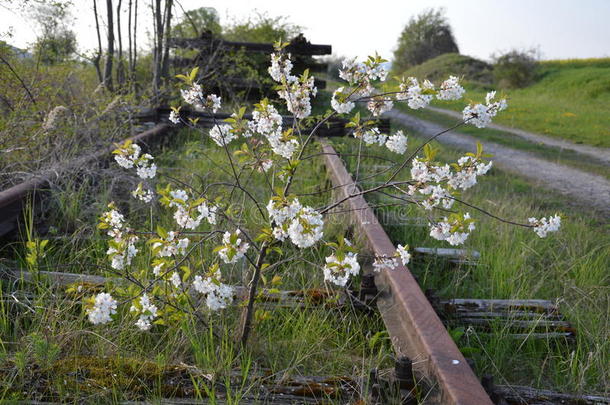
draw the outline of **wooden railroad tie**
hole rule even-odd
[[[196,125],[206,128],[210,128],[217,124],[223,124],[225,119],[229,118],[233,114],[227,113],[210,113],[184,108],[180,110],[180,117],[185,121],[190,118],[198,120]],[[349,122],[344,119],[336,118],[328,121],[326,125],[321,126],[318,131],[318,135],[326,137],[342,136],[346,136],[350,133],[349,129],[344,126]],[[168,107],[159,107],[143,111],[136,115],[137,119],[142,122],[150,121],[155,122],[169,122],[168,117],[172,110]],[[381,118],[377,120],[380,130],[385,131],[390,131],[390,120],[386,118]],[[293,116],[283,116],[283,125],[292,125],[293,121]],[[252,114],[245,114],[244,119],[252,120]],[[307,133],[313,128],[305,128],[302,132]]]
[[[243,42],[223,40],[208,33],[204,33],[198,38],[170,38],[169,43],[170,47],[177,48],[187,48],[199,50],[201,54],[209,54],[219,50],[224,50],[237,51],[242,50],[246,52],[261,53],[270,54],[275,52],[274,44],[270,43]],[[313,56],[314,55],[328,55],[332,54],[332,45],[311,44],[301,33],[290,42],[285,51],[295,55]]]
[[[498,327],[511,331],[510,337],[516,339],[567,339],[573,341],[576,337],[576,330],[559,311],[559,307],[553,301],[532,299],[527,300],[505,299],[439,299],[433,290],[427,290],[426,295],[445,324],[456,326],[471,327],[475,330],[487,333]]]

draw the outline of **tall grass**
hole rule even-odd
[[[478,374],[494,374],[501,383],[520,384],[576,392],[605,392],[609,391],[610,363],[610,237],[607,219],[596,217],[585,209],[576,208],[565,198],[494,168],[489,174],[481,178],[475,188],[464,192],[462,199],[501,217],[526,223],[529,216],[541,217],[561,212],[565,215],[561,232],[539,239],[531,230],[507,225],[466,207],[476,220],[477,227],[464,246],[481,252],[480,265],[451,268],[437,261],[416,261],[408,267],[419,277],[422,288],[434,288],[442,298],[544,299],[558,301],[561,311],[578,331],[575,344],[560,340],[512,339],[505,324],[498,324],[490,335],[471,330],[464,335],[459,343],[462,347],[476,347],[474,358]],[[387,217],[398,218],[398,223],[385,225],[394,243],[431,247],[448,247],[430,237],[426,228],[401,224],[401,217],[422,216],[422,211],[409,207],[378,209]],[[356,153],[359,147],[354,139],[335,142],[339,151]],[[448,162],[455,161],[459,155],[450,149],[435,144],[441,151],[438,159]],[[374,147],[366,152],[398,160],[399,156],[384,149]],[[373,203],[388,204],[387,199],[375,195],[368,197]],[[422,142],[411,138],[409,149],[413,150]],[[353,171],[355,165],[354,158],[345,156]],[[408,179],[408,173],[403,173],[395,180]],[[380,163],[363,158],[364,164]]]

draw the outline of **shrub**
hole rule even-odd
[[[494,67],[494,77],[498,86],[506,88],[519,88],[524,87],[532,83],[535,77],[538,64],[538,59],[536,49],[524,50],[517,50],[515,49],[497,56],[493,55]]]

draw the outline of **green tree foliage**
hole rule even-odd
[[[199,37],[202,33],[207,31],[215,35],[220,35],[222,31],[218,14],[215,8],[208,7],[203,7],[187,11],[178,19],[176,25],[171,29],[174,37],[188,38]]]
[[[35,4],[31,12],[32,16],[37,23],[41,31],[33,46],[34,57],[39,58],[42,63],[51,65],[68,60],[74,55],[77,49],[77,41],[74,32],[69,28],[70,20],[70,15],[67,4],[61,3],[43,3]]]
[[[284,41],[289,41],[302,31],[302,27],[287,22],[285,17],[269,17],[268,15],[260,13],[243,21],[234,22],[223,29],[223,37],[228,40],[236,41],[259,42],[264,43],[274,42],[281,38]]]
[[[524,87],[532,83],[535,77],[538,65],[538,59],[536,49],[524,50],[519,50],[515,49],[493,57],[494,64],[493,71],[495,80],[500,87],[509,88],[519,88]]]
[[[453,35],[452,30],[444,14],[443,10],[428,9],[410,20],[403,30],[398,40],[397,48],[394,53],[393,69],[397,72],[401,72],[410,67],[421,64],[427,60],[445,53],[460,53]]]

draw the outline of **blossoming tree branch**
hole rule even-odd
[[[116,162],[123,168],[134,171],[143,180],[131,194],[143,204],[151,204],[156,201],[173,215],[174,225],[171,231],[158,226],[155,232],[137,232],[113,203],[101,217],[99,226],[110,238],[107,252],[111,269],[124,281],[111,292],[102,292],[86,301],[86,313],[93,324],[109,323],[124,304],[129,309],[121,312],[133,318],[134,325],[145,332],[155,325],[169,325],[187,316],[201,317],[202,312],[222,310],[230,305],[235,296],[234,287],[226,282],[225,274],[232,267],[245,262],[250,272],[247,300],[238,327],[240,342],[245,343],[251,330],[256,294],[264,272],[297,258],[285,254],[281,247],[288,245],[303,249],[325,245],[332,253],[317,265],[326,282],[342,287],[360,273],[359,253],[351,242],[341,237],[336,241],[324,240],[325,220],[332,210],[347,199],[390,188],[401,192],[402,198],[428,212],[438,210],[449,214],[440,220],[429,220],[430,236],[454,246],[463,244],[475,229],[475,218],[458,207],[473,208],[496,219],[532,229],[540,238],[559,229],[561,217],[531,218],[525,223],[504,220],[458,199],[461,192],[470,189],[493,165],[480,147],[449,165],[435,161],[436,150],[429,143],[448,131],[439,132],[413,151],[409,151],[407,136],[400,130],[390,134],[383,134],[372,119],[392,109],[394,103],[403,102],[413,109],[425,108],[433,99],[458,100],[466,93],[456,76],[452,76],[438,85],[411,77],[401,80],[398,92],[377,92],[373,84],[386,80],[388,73],[380,56],[370,57],[362,63],[351,60],[344,60],[340,76],[346,83],[335,91],[331,100],[331,110],[322,116],[311,117],[311,101],[317,93],[313,77],[306,71],[300,76],[293,75],[290,54],[284,51],[285,44],[277,43],[268,72],[277,85],[277,94],[294,118],[288,126],[272,102],[265,99],[255,105],[250,119],[245,119],[246,108],[241,108],[230,117],[204,132],[223,153],[230,168],[222,185],[242,193],[252,205],[261,225],[253,229],[245,229],[212,186],[196,194],[195,188],[177,187],[171,183],[154,185],[157,169],[152,155],[142,153],[138,145],[126,141],[114,151]],[[364,190],[355,190],[351,196],[318,209],[303,204],[290,188],[302,169],[305,152],[320,129],[334,116],[349,116],[348,127],[352,136],[360,140],[361,145],[385,147],[400,158],[400,163],[381,184]],[[214,113],[221,108],[221,97],[204,93],[203,86],[196,82],[197,68],[188,74],[177,76],[183,81],[182,99],[195,109]],[[468,124],[483,128],[508,105],[505,99],[497,100],[495,92],[490,92],[483,103],[472,103],[464,108],[462,121],[455,126]],[[394,271],[399,261],[406,265],[411,257],[408,246],[398,245],[393,257],[376,257],[373,264],[375,272]],[[268,186],[268,198],[260,202],[242,179],[244,171],[262,177]],[[214,258],[209,263],[194,265],[187,259],[198,246],[212,251]],[[173,108],[169,120],[196,128],[196,120],[182,120],[179,108]],[[135,266],[131,263],[138,254],[151,258],[146,266]],[[410,180],[396,181],[398,174],[410,167]],[[365,106],[370,116],[363,119],[360,111],[353,113],[358,104]],[[305,121],[311,130],[304,133]]]

